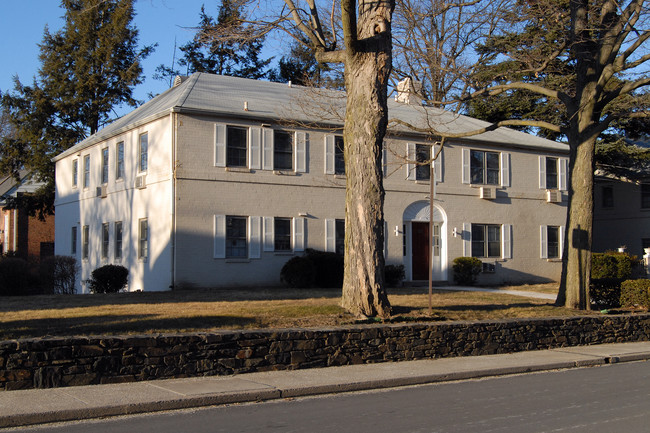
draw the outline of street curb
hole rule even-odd
[[[0,428],[16,427],[41,424],[146,413],[250,402],[258,402],[290,398],[398,387],[439,383],[546,371],[605,365],[619,363],[650,360],[650,351],[607,356],[585,355],[593,358],[516,366],[479,368],[471,371],[463,371],[395,377],[384,379],[370,379],[343,383],[286,387],[278,386],[261,389],[206,394],[198,396],[181,396],[177,398],[131,404],[120,404],[52,411],[37,412],[28,414],[0,415]],[[240,375],[239,378],[245,379],[247,375]],[[156,380],[150,383],[155,386]]]

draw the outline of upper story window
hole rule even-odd
[[[293,170],[293,138],[294,134],[290,132],[278,130],[274,130],[273,135],[274,135],[273,166],[274,170]]]
[[[601,204],[603,208],[614,208],[614,194],[612,185],[603,185],[601,188]]]
[[[229,167],[247,167],[247,152],[248,130],[247,128],[228,126],[226,132],[226,165]]]
[[[116,148],[116,180],[120,180],[124,178],[124,174],[125,170],[124,165],[124,142],[118,142]]]
[[[416,146],[416,158],[417,164],[415,168],[416,172],[416,180],[429,181],[431,172],[430,164],[428,163],[431,157],[431,147],[426,145],[418,144]]]
[[[87,188],[89,187],[90,177],[90,155],[85,155],[83,158],[83,188]]]
[[[499,164],[500,157],[499,153],[495,152],[471,150],[470,157],[471,184],[499,185],[500,163]]]
[[[475,150],[464,148],[462,151],[462,183],[466,184],[483,185],[493,185],[505,187],[510,186],[510,154],[506,152],[498,152]]]
[[[568,158],[564,158],[544,156],[539,156],[539,185],[540,189],[560,190],[565,191],[567,187]]]
[[[138,172],[146,172],[148,168],[148,135],[149,134],[145,133],[140,135],[139,139],[138,166]]]
[[[501,225],[489,224],[471,224],[471,251],[473,257],[484,257],[488,258],[493,257],[501,257]]]
[[[109,149],[107,148],[103,148],[102,151],[102,163],[101,182],[102,184],[106,184],[108,183],[109,171]]]
[[[325,162],[324,167],[325,174],[330,174],[345,175],[344,142],[343,136],[327,134],[325,138],[324,148],[325,152]]]
[[[72,187],[75,188],[78,186],[78,174],[79,170],[78,163],[78,159],[74,159],[72,162]]]
[[[644,209],[650,209],[650,183],[643,183],[645,184],[641,184],[641,208]]]

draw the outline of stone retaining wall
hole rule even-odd
[[[216,332],[212,333],[117,336],[70,337],[14,340],[0,342],[0,388],[7,390],[113,383],[196,376],[221,375],[271,370],[295,369],[445,357],[493,354],[581,345],[650,340],[650,314],[636,315],[580,317],[544,319],[378,325],[365,325],[320,329],[296,329]]]

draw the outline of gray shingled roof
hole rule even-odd
[[[195,73],[175,87],[169,89],[56,157],[57,160],[133,128],[174,112],[189,112],[211,114],[234,118],[281,122],[315,123],[337,127],[342,126],[342,113],[345,107],[345,92],[322,90],[315,90],[299,86],[202,73]],[[440,109],[403,104],[389,100],[389,116],[422,128],[432,124],[441,132],[466,132],[486,127],[489,123],[461,115],[457,115]],[[461,139],[465,141],[529,148],[539,148],[563,152],[568,150],[568,145],[555,142],[507,128],[500,129]],[[410,132],[404,127],[398,127],[394,130],[404,133]]]

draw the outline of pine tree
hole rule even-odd
[[[23,167],[33,171],[47,185],[27,203],[31,211],[49,212],[53,211],[54,185],[54,166],[50,159],[93,133],[109,121],[114,107],[121,104],[138,105],[132,94],[134,87],[143,81],[140,62],[153,50],[151,46],[138,50],[138,31],[132,24],[134,13],[132,0],[62,0],[62,6],[65,11],[63,28],[54,34],[45,29],[39,57],[41,66],[31,86],[24,85],[16,77],[14,92],[2,96],[2,103],[15,130],[15,137],[2,139],[0,146],[0,171],[14,172]]]
[[[172,75],[179,75],[183,72],[188,75],[197,72],[201,72],[255,79],[268,78],[271,72],[269,65],[272,59],[261,59],[264,38],[254,37],[250,30],[243,23],[243,10],[241,4],[232,0],[222,0],[216,20],[205,12],[205,6],[201,7],[200,18],[196,34],[192,40],[179,48],[183,55],[178,62],[180,68],[176,69],[162,65],[158,66],[156,78],[166,80]],[[225,38],[220,36],[225,34],[230,35]]]

